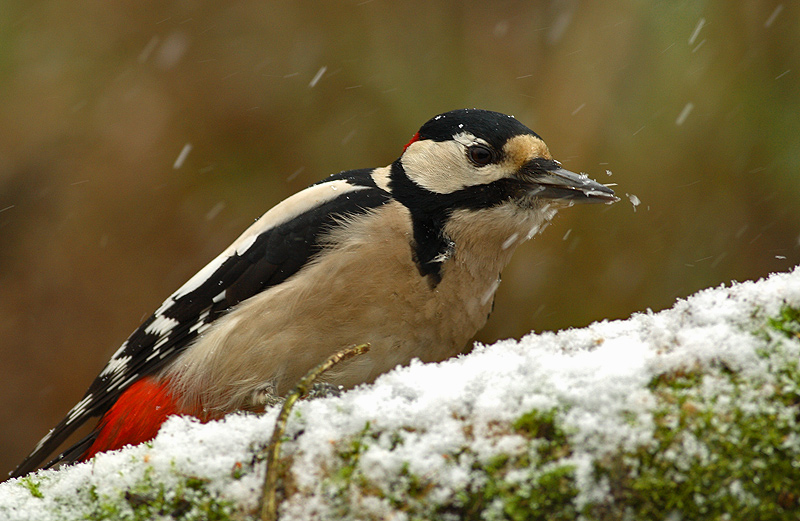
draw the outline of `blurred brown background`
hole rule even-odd
[[[478,340],[486,341],[625,317],[637,311],[661,309],[702,288],[787,270],[800,262],[800,4],[770,0],[728,1],[563,0],[515,2],[310,2],[186,2],[105,2],[5,1],[0,7],[0,473],[11,469],[78,399],[117,346],[165,298],[269,207],[314,181],[340,170],[389,164],[424,120],[440,112],[466,106],[509,112],[542,135],[565,167],[617,185],[623,201],[613,206],[576,207],[562,211],[545,233],[522,247],[504,275],[494,314]],[[636,209],[625,194],[634,194],[642,202]]]

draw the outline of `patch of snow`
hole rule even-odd
[[[568,430],[580,501],[595,501],[609,492],[592,478],[594,457],[607,451],[646,444],[654,432],[653,410],[655,399],[647,384],[657,375],[670,371],[722,362],[734,370],[769,382],[770,362],[756,353],[761,341],[753,332],[768,317],[777,316],[783,304],[800,307],[800,267],[790,273],[776,274],[757,282],[736,283],[702,291],[661,312],[640,312],[626,320],[600,321],[581,329],[527,335],[520,340],[504,340],[490,346],[477,345],[473,353],[436,364],[411,363],[341,396],[298,402],[292,414],[282,455],[291,457],[294,489],[299,491],[281,505],[282,520],[322,518],[333,508],[327,504],[326,472],[337,465],[337,443],[347,443],[368,428],[372,436],[359,456],[359,470],[374,484],[387,487],[404,469],[416,476],[435,478],[436,488],[429,497],[446,497],[449,489],[463,489],[471,479],[469,460],[455,461],[450,457],[467,447],[477,461],[488,461],[494,456],[520,450],[526,441],[516,433],[490,435],[502,422],[512,422],[528,411],[558,408],[560,424]],[[278,409],[271,408],[263,415],[237,414],[204,424],[190,418],[174,417],[166,422],[154,442],[99,455],[89,462],[33,474],[43,498],[34,497],[22,478],[0,483],[0,519],[29,520],[81,519],[91,508],[88,489],[100,497],[123,498],[125,490],[147,478],[168,488],[179,486],[180,475],[208,480],[208,490],[246,510],[256,508],[263,476],[262,464],[233,478],[233,469],[250,466],[254,452],[268,442]],[[678,469],[690,457],[701,460],[709,457],[702,445],[688,435],[675,459]],[[372,512],[389,511],[384,499],[363,496],[361,506]],[[716,397],[726,382],[709,378],[704,384]],[[722,396],[717,406],[732,407]],[[620,422],[622,416],[636,421]]]

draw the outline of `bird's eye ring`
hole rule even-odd
[[[478,166],[484,166],[492,163],[494,159],[494,155],[491,149],[484,145],[477,144],[471,146],[467,149],[468,159],[474,164]]]

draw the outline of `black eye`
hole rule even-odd
[[[494,155],[491,149],[484,145],[477,144],[469,147],[467,151],[469,159],[471,162],[478,166],[484,166],[492,163],[494,159]]]

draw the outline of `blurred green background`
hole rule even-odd
[[[163,300],[273,204],[327,175],[344,169],[388,165],[420,125],[435,114],[456,108],[479,107],[510,113],[541,134],[565,167],[617,186],[620,204],[565,209],[542,235],[522,246],[505,272],[492,318],[478,338],[482,342],[626,317],[638,311],[662,309],[699,289],[791,269],[800,259],[800,4],[769,0],[733,1],[560,0],[480,2],[290,1],[203,2],[190,0],[131,2],[0,2],[0,405],[0,473],[11,469],[80,397],[112,352]]]

